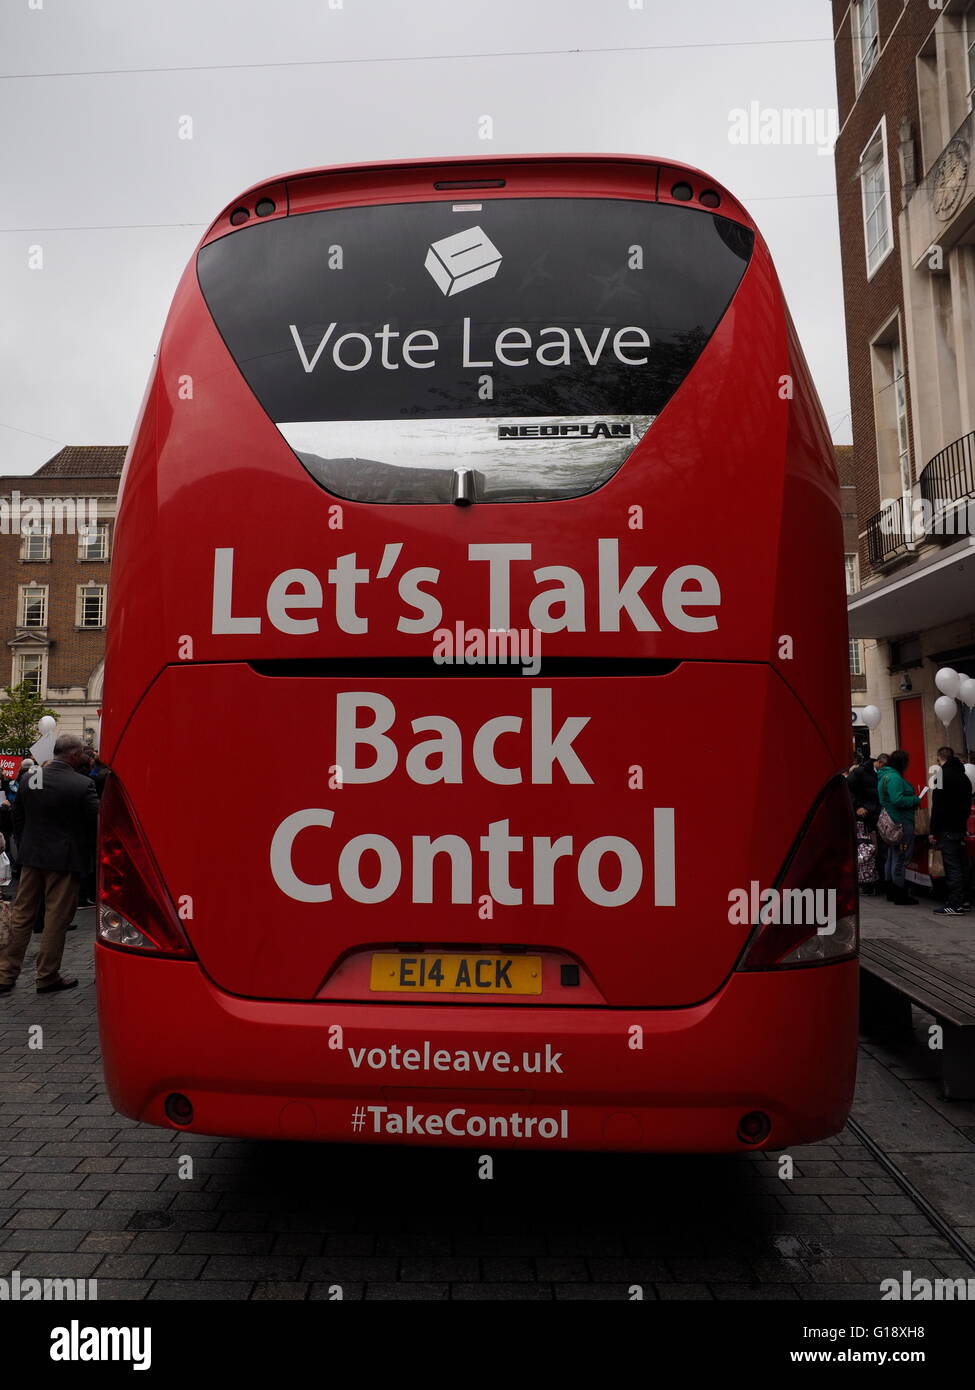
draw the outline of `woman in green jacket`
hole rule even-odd
[[[914,905],[918,900],[907,893],[905,871],[913,851],[915,831],[915,814],[920,801],[913,788],[903,775],[908,766],[909,756],[905,750],[895,750],[890,756],[887,765],[878,776],[878,791],[881,810],[886,810],[893,821],[902,828],[901,843],[888,846],[886,877],[888,885],[887,899],[896,905]]]

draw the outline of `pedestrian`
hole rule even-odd
[[[7,799],[13,804],[21,786],[35,764],[33,758],[24,758],[21,762],[15,778],[11,779],[7,788]]]
[[[972,789],[963,764],[951,747],[943,746],[936,752],[941,771],[940,786],[933,791],[930,824],[929,843],[941,851],[948,891],[947,903],[933,910],[940,915],[957,916],[969,911],[971,892],[970,877],[971,873],[966,844],[967,823],[972,807]]]
[[[54,745],[54,757],[35,778],[22,779],[12,815],[21,869],[20,883],[11,918],[8,943],[0,953],[0,995],[12,991],[20,972],[40,899],[45,905],[44,930],[39,941],[36,962],[36,988],[38,993],[56,992],[76,987],[78,979],[60,975],[66,931],[75,910],[81,875],[90,859],[97,821],[98,798],[92,781],[78,770],[84,757],[82,741],[76,735],[61,734]]]
[[[852,802],[856,816],[864,821],[867,827],[871,832],[875,829],[880,810],[878,787],[878,777],[872,758],[866,757],[855,767],[850,770],[847,780]]]
[[[877,847],[875,832],[880,810],[877,776],[872,758],[867,756],[856,766],[850,769],[847,779],[847,783],[856,819],[857,856],[858,860],[858,882],[861,890],[871,895],[882,892],[882,876],[878,868]]]
[[[101,761],[98,751],[94,750],[92,755],[93,759],[92,765],[89,771],[89,775],[95,783],[98,796],[101,798],[104,790],[105,782],[108,770]]]
[[[79,892],[78,907],[83,908],[95,906],[96,890],[96,876],[94,852],[89,855],[85,870],[82,874]],[[91,749],[86,747],[84,751],[83,760],[77,770],[89,778],[92,782],[98,795],[98,785],[95,780],[93,769],[95,761],[95,754]]]
[[[916,905],[918,900],[910,896],[906,889],[906,868],[913,851],[915,831],[915,813],[921,801],[903,775],[909,763],[909,754],[904,750],[896,750],[890,754],[885,767],[878,779],[879,805],[901,829],[901,839],[896,843],[888,845],[886,876],[888,885],[887,898],[894,905]]]
[[[13,810],[20,788],[26,785],[32,769],[35,765],[33,759],[25,758],[21,763],[16,777],[9,782],[7,790],[7,795],[10,811],[10,830],[7,836],[8,842],[8,853],[11,860],[12,870],[12,893],[16,893],[16,887],[19,882],[20,867],[17,852],[13,814]]]
[[[5,788],[0,794],[0,837],[3,841],[3,848],[8,849],[12,836],[12,804],[8,799]]]

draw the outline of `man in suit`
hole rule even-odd
[[[91,779],[78,770],[86,760],[81,738],[63,733],[55,743],[53,760],[22,780],[12,813],[21,869],[20,883],[13,909],[8,944],[0,953],[0,994],[10,993],[18,978],[40,901],[45,904],[44,929],[38,944],[36,964],[37,993],[57,992],[75,987],[79,980],[60,976],[66,931],[76,908],[82,872],[87,869],[93,850],[97,823],[98,797]]]

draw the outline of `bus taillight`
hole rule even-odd
[[[105,944],[132,950],[189,958],[194,954],[180,926],[178,917],[153,860],[137,828],[117,778],[108,776],[100,808],[98,867],[98,939]]]
[[[762,894],[758,923],[739,964],[738,970],[763,970],[824,964],[856,954],[858,943],[858,906],[855,847],[850,798],[844,780],[838,776],[828,785],[791,854],[775,888]]]

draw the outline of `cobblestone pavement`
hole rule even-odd
[[[783,1182],[776,1156],[674,1157],[496,1152],[493,1180],[481,1180],[476,1151],[258,1143],[197,1137],[142,1126],[115,1115],[104,1095],[99,1062],[91,963],[91,911],[70,938],[64,969],[81,977],[83,986],[69,995],[37,998],[29,971],[14,994],[0,1001],[0,1275],[96,1278],[99,1299],[327,1299],[338,1284],[345,1299],[623,1299],[639,1284],[646,1299],[879,1299],[883,1277],[968,1277],[972,1272],[868,1152],[847,1132],[832,1141],[794,1150],[795,1177]],[[28,1047],[28,1027],[40,1023],[44,1030],[43,1050]],[[865,1062],[909,1094],[873,1052]],[[177,1175],[182,1154],[193,1157],[193,1177]],[[879,1115],[890,1097],[870,1101]]]

